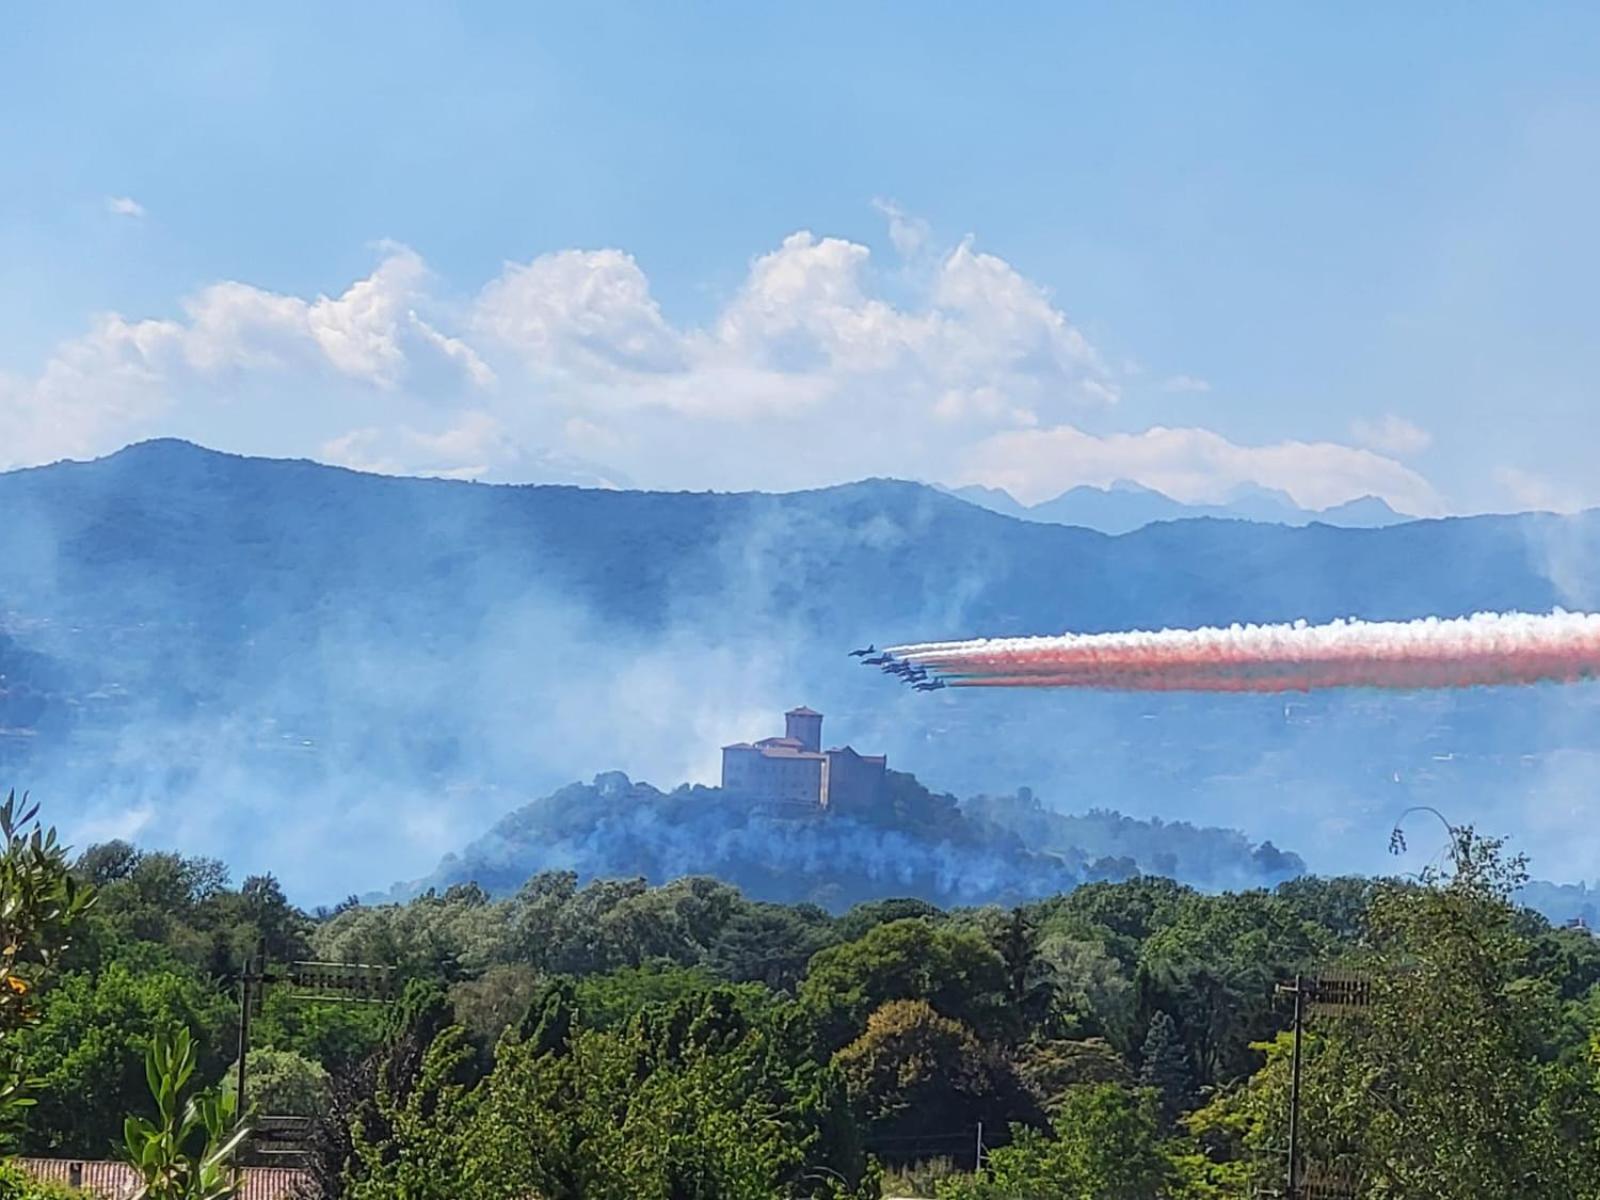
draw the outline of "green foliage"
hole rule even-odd
[[[1071,1090],[1081,1086],[1111,1083],[1130,1088],[1133,1084],[1133,1074],[1124,1058],[1104,1039],[1090,1038],[1079,1040],[1042,1040],[1031,1042],[1022,1047],[1017,1058],[1017,1070],[1025,1084],[1048,1112],[1057,1111]]]
[[[93,969],[116,957],[131,943],[155,943],[165,947],[172,957],[195,971],[231,981],[248,957],[262,947],[274,962],[308,957],[309,920],[289,905],[272,876],[250,877],[239,891],[229,889],[227,868],[215,860],[136,850],[122,842],[91,846],[74,864],[74,875],[95,885],[100,899],[92,923],[71,963],[76,969]]]
[[[0,1200],[89,1200],[86,1194],[63,1184],[35,1179],[15,1164],[0,1162]]]
[[[1005,979],[1005,1002],[1014,1019],[1014,1032],[1044,1027],[1052,1014],[1057,996],[1057,981],[1040,949],[1040,936],[1026,909],[1019,907],[1012,910],[994,941],[994,946],[1002,960]]]
[[[178,1027],[198,1030],[197,1067],[203,1080],[219,1079],[225,1062],[220,1050],[231,1042],[236,1028],[236,1004],[224,993],[150,946],[138,952],[126,954],[97,973],[71,972],[46,995],[40,1022],[21,1036],[21,1049],[28,1072],[38,1078],[38,1103],[26,1116],[25,1135],[28,1148],[47,1153],[102,1157],[120,1137],[124,1114],[140,1105],[146,1088],[144,1065],[155,1030]]]
[[[249,1056],[246,1083],[246,1109],[252,1119],[263,1116],[287,1116],[316,1117],[326,1110],[329,1074],[321,1065],[292,1050],[253,1049]],[[223,1082],[223,1090],[230,1095],[237,1095],[238,1065],[237,1061],[231,1065]]]
[[[1131,1092],[1110,1084],[1076,1089],[1070,1092],[1055,1119],[1053,1137],[1031,1129],[1019,1129],[1010,1145],[990,1151],[983,1171],[974,1176],[948,1180],[938,1187],[939,1200],[1159,1200],[1175,1177],[1174,1165],[1160,1139],[1155,1098],[1146,1092]]]
[[[892,1000],[925,1000],[942,1014],[989,1038],[1013,1031],[1018,1018],[1006,1007],[1006,970],[1000,955],[976,932],[950,929],[922,918],[907,918],[879,925],[858,940],[821,951],[813,959],[798,992],[802,1002],[814,1016],[825,1046],[839,1048],[859,1035],[871,1013]]]
[[[686,968],[660,964],[635,968],[623,968],[603,974],[586,977],[576,982],[572,1000],[587,1026],[595,1028],[609,1028],[622,1025],[634,1015],[651,1006],[665,1005],[721,987],[737,998],[741,1008],[747,1010],[758,1008],[768,1001],[770,994],[766,988],[758,984],[726,985],[705,968]]]
[[[752,1018],[743,1014],[737,993],[716,989],[644,1010],[620,1030],[574,1029],[567,1041],[522,1041],[503,1046],[479,1113],[475,1143],[482,1149],[465,1189],[476,1196],[509,1200],[532,1193],[558,1200],[713,1200],[753,1200],[779,1195],[874,1196],[877,1185],[854,1136],[842,1080],[834,1070],[805,1056],[792,1011],[765,1010]]]
[[[315,931],[312,950],[316,958],[331,961],[375,963],[393,965],[402,975],[451,981],[479,973],[494,962],[506,960],[508,920],[504,905],[490,902],[480,890],[461,888],[439,895],[430,893],[409,904],[351,908],[334,916]]]
[[[1166,1012],[1158,1011],[1152,1019],[1141,1052],[1140,1084],[1156,1094],[1163,1121],[1169,1124],[1188,1108],[1194,1092],[1193,1078],[1188,1056],[1181,1042],[1175,1022]]]
[[[890,1145],[905,1146],[981,1122],[998,1131],[1012,1121],[1037,1120],[1040,1116],[1004,1056],[982,1045],[968,1028],[936,1012],[926,1001],[890,1001],[870,1016],[863,1034],[833,1057],[858,1108],[871,1123],[872,1136]]]
[[[882,1189],[884,1197],[917,1197],[932,1196],[941,1184],[963,1173],[951,1157],[942,1156],[905,1164],[897,1167],[886,1166],[883,1175]]]
[[[1563,1015],[1557,986],[1526,973],[1535,949],[1509,899],[1521,881],[1521,862],[1503,856],[1499,843],[1454,830],[1454,866],[1448,874],[1427,874],[1418,885],[1387,884],[1375,889],[1365,921],[1369,943],[1357,962],[1374,984],[1371,1007],[1333,1019],[1314,1019],[1304,1050],[1304,1111],[1316,1115],[1304,1128],[1305,1162],[1355,1177],[1364,1196],[1571,1198],[1600,1195],[1592,1147],[1600,1134],[1600,1101],[1593,1069],[1578,1056],[1562,1053]],[[1272,1184],[1281,1176],[1291,1043],[1284,1034],[1266,1046],[1267,1064],[1247,1081],[1226,1090],[1186,1120],[1209,1154],[1208,1183],[1239,1188]]]
[[[69,872],[64,850],[58,843],[54,829],[45,830],[37,823],[37,806],[28,806],[25,797],[20,808],[13,792],[0,805],[0,1121],[11,1122],[18,1110],[33,1103],[25,1090],[32,1079],[17,1034],[37,1024],[40,1017],[39,989],[69,943],[74,928],[95,900],[91,889],[83,887]]]
[[[299,1001],[271,988],[253,1026],[252,1107],[317,1116],[313,1175],[329,1200],[474,1196],[488,1200],[870,1195],[876,1178],[868,1147],[892,1161],[932,1146],[964,1145],[980,1119],[992,1153],[984,1173],[937,1183],[944,1196],[1235,1198],[1282,1185],[1289,1042],[1276,982],[1345,958],[1377,981],[1372,1009],[1335,1022],[1313,1014],[1305,1047],[1306,1159],[1353,1172],[1370,1198],[1503,1196],[1600,1200],[1592,1145],[1600,1143],[1600,943],[1512,907],[1520,864],[1461,830],[1452,871],[1411,883],[1302,879],[1268,892],[1210,896],[1153,878],[1094,885],[1023,908],[941,912],[920,901],[873,901],[835,919],[817,907],[753,903],[714,880],[592,882],[550,872],[501,901],[468,884],[399,905],[300,914],[266,875],[231,890],[221,864],[106,844],[84,853],[72,873],[101,894],[58,972],[18,956],[13,1010],[38,1020],[0,1033],[20,1075],[40,1081],[20,1128],[31,1151],[101,1157],[146,1085],[143,1061],[156,1029],[193,1028],[193,1083],[219,1080],[236,1031],[235,977],[244,953],[263,942],[280,955],[396,963],[409,983],[389,1008]]]
[[[156,1121],[129,1115],[124,1126],[123,1151],[142,1181],[141,1200],[223,1200],[236,1194],[233,1160],[247,1133],[246,1127],[236,1121],[233,1095],[220,1091],[202,1090],[183,1100],[183,1094],[195,1073],[198,1055],[187,1028],[172,1034],[160,1034],[153,1041],[146,1062],[147,1080],[158,1111]]]
[[[1326,1030],[1330,1082],[1350,1110],[1366,1109],[1352,1135],[1356,1159],[1374,1188],[1450,1199],[1514,1194],[1527,1200],[1594,1195],[1600,1183],[1592,1147],[1600,1131],[1600,1114],[1592,1073],[1553,1054],[1560,1013],[1557,989],[1523,974],[1532,949],[1509,899],[1525,879],[1521,858],[1506,858],[1498,841],[1478,838],[1470,828],[1454,830],[1453,867],[1447,876],[1424,876],[1422,888],[1383,888],[1376,893],[1368,916],[1377,1001],[1361,1020]]]
[[[252,1043],[257,1046],[296,1053],[331,1070],[363,1059],[381,1044],[384,1034],[384,1010],[376,1005],[296,1000],[285,989],[269,987],[263,999],[261,1010],[252,1023]]]
[[[462,1026],[484,1062],[492,1061],[493,1048],[506,1030],[518,1024],[543,981],[538,971],[524,964],[498,964],[490,967],[480,976],[459,981],[449,988],[448,995],[455,1021]]]
[[[473,1096],[461,1078],[473,1055],[460,1026],[447,1026],[429,1041],[415,1079],[382,1078],[375,1099],[375,1121],[357,1118],[351,1131],[353,1156],[345,1200],[456,1200],[470,1192],[462,1187],[467,1173]]]

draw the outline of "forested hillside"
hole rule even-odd
[[[659,883],[687,875],[708,875],[740,887],[756,899],[817,903],[834,911],[886,895],[911,896],[939,904],[1017,903],[1070,889],[1083,882],[1127,879],[1143,872],[1186,879],[1206,888],[1271,886],[1305,871],[1303,859],[1269,845],[1256,846],[1234,831],[1134,820],[1101,811],[1074,818],[1046,812],[1030,792],[1008,797],[977,797],[963,805],[955,797],[934,793],[909,774],[889,771],[886,792],[876,805],[846,812],[769,807],[715,788],[685,787],[667,793],[619,774],[601,775],[590,785],[574,784],[510,813],[421,882],[396,889],[402,899],[424,888],[474,883],[497,895],[513,892],[529,875],[552,869],[571,870],[583,881],[633,875]]]
[[[1338,967],[1368,982],[1368,1007],[1310,1019],[1301,1145],[1308,1167],[1374,1196],[1586,1198],[1599,1196],[1600,1085],[1588,1047],[1600,1031],[1600,945],[1586,932],[1557,929],[1507,902],[1522,867],[1497,844],[1455,828],[1445,871],[1414,881],[1300,878],[1270,890],[1208,895],[1156,877],[1094,884],[1022,906],[942,909],[914,900],[875,900],[834,916],[816,906],[756,902],[714,879],[578,881],[570,872],[538,874],[501,900],[470,884],[396,904],[299,911],[267,875],[233,886],[222,864],[107,842],[77,856],[70,876],[91,907],[64,927],[25,935],[6,992],[31,994],[29,1013],[0,1012],[8,1072],[38,1103],[11,1111],[13,1148],[39,1155],[99,1157],[119,1141],[125,1115],[149,1111],[144,1052],[162,1030],[189,1029],[198,1051],[192,1089],[225,1082],[237,1040],[237,981],[248,954],[265,952],[266,995],[250,1031],[249,1113],[310,1117],[314,1131],[302,1160],[324,1200],[482,1196],[826,1197],[936,1194],[944,1200],[1034,1200],[1041,1196],[1182,1200],[1245,1196],[1282,1180],[1291,1019],[1280,985]],[[351,1005],[298,998],[274,968],[304,957],[392,967],[391,1003]],[[65,958],[37,955],[33,937],[72,938]],[[25,828],[4,857],[13,874],[28,856]]]

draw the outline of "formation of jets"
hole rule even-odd
[[[878,667],[887,674],[898,676],[902,681],[916,690],[926,692],[943,689],[948,685],[943,678],[932,674],[923,666],[897,659],[887,651],[879,652],[874,644],[864,648],[852,650],[850,656],[858,659],[864,665]]]

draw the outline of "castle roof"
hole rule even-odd
[[[766,746],[760,747],[760,753],[765,758],[802,759],[807,760],[823,760],[826,756],[820,752],[804,750],[797,747],[784,745],[785,746]]]
[[[805,750],[802,743],[797,739],[789,738],[767,738],[754,743],[742,742],[725,745],[723,751],[735,751],[754,752],[765,758],[800,759],[822,760],[827,756],[819,752]]]
[[[802,706],[790,710],[784,715],[788,716],[819,717],[824,715],[808,707]]]
[[[863,762],[870,763],[887,763],[886,755],[863,755],[855,751],[850,745],[829,749],[828,754],[848,755]]]

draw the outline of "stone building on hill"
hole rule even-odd
[[[748,743],[737,743],[722,747],[722,788],[729,792],[761,802],[826,809],[860,808],[877,803],[883,795],[886,781],[886,757],[862,755],[849,746],[822,750],[822,714],[801,706],[786,713],[786,735]]]

